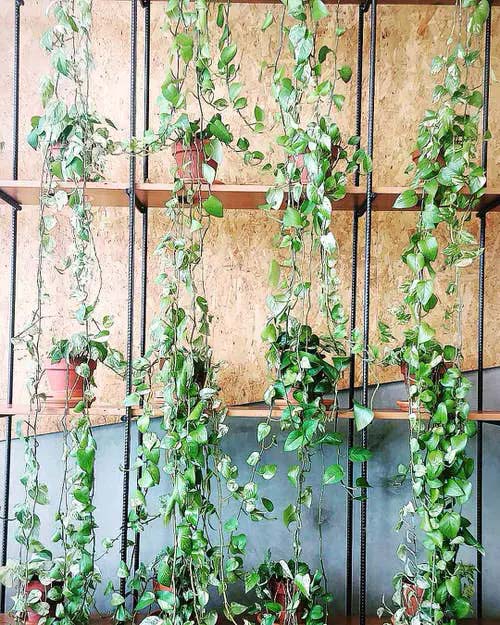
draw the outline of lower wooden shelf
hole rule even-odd
[[[54,407],[47,404],[39,414],[37,426],[37,435],[60,432],[64,430],[63,416],[68,426],[77,419],[79,415],[70,410],[66,413],[61,406]],[[228,417],[237,418],[279,419],[283,408],[275,408],[271,411],[264,402],[228,406]],[[126,413],[126,408],[120,404],[106,405],[95,404],[88,410],[93,427],[117,424],[124,420]],[[0,441],[6,439],[6,417],[13,417],[13,422],[27,417],[29,413],[29,405],[9,405],[0,403]],[[396,408],[384,408],[373,411],[376,420],[403,421],[408,419],[407,412]],[[500,422],[500,411],[471,411],[470,416],[471,420],[483,422]],[[340,410],[339,419],[353,419],[353,412],[349,410]],[[153,417],[160,418],[162,413],[159,399],[153,410]],[[130,413],[133,419],[141,415],[141,408],[133,408]],[[16,436],[14,425],[12,431],[12,437]],[[28,434],[26,424],[23,431]]]

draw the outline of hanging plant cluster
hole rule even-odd
[[[129,515],[129,528],[138,535],[159,517],[172,531],[171,546],[162,548],[151,563],[137,562],[132,552],[130,562],[121,562],[118,577],[126,582],[121,588],[108,587],[117,622],[135,620],[137,613],[149,609],[151,625],[167,620],[178,625],[191,621],[215,625],[217,613],[209,603],[214,594],[222,599],[225,614],[232,621],[245,607],[228,601],[227,585],[241,577],[247,537],[237,529],[241,512],[258,521],[266,516],[266,502],[260,502],[255,481],[239,482],[238,469],[221,445],[227,432],[226,413],[217,379],[218,364],[214,360],[209,340],[212,317],[207,302],[204,279],[204,243],[212,218],[223,217],[223,203],[210,191],[225,150],[240,152],[246,162],[262,160],[262,153],[249,150],[249,141],[243,137],[236,140],[223,115],[228,106],[242,114],[247,104],[238,81],[237,46],[231,41],[229,6],[201,1],[190,7],[180,0],[168,3],[163,30],[173,36],[166,75],[159,98],[160,122],[157,132],[149,131],[125,147],[129,150],[151,153],[171,147],[175,160],[173,193],[165,208],[166,229],[155,251],[161,266],[156,282],[160,290],[160,311],[150,326],[150,344],[145,354],[134,362],[134,389],[125,402],[130,406],[141,405],[141,415],[137,423],[141,438],[135,465],[139,476]],[[219,35],[215,60],[209,26],[212,7],[216,7],[215,20]],[[151,490],[162,485],[165,473],[171,488],[170,494],[160,496],[157,504],[151,501]],[[224,521],[222,509],[234,499],[240,512]],[[259,108],[255,120],[246,122],[254,131],[261,131]],[[151,422],[156,410],[160,412],[160,433]],[[227,90],[228,98],[216,98],[216,88]],[[196,110],[194,120],[187,112]],[[127,597],[138,598],[130,604]]]
[[[40,199],[37,280],[37,301],[31,322],[20,337],[33,359],[34,373],[29,385],[30,409],[25,440],[25,472],[21,480],[25,488],[25,500],[15,508],[19,526],[16,538],[21,546],[22,561],[10,561],[1,571],[3,584],[17,586],[13,610],[16,618],[35,624],[42,619],[56,622],[87,623],[93,606],[95,591],[102,580],[96,561],[95,523],[93,499],[96,444],[92,431],[88,410],[95,397],[94,371],[99,361],[121,375],[126,365],[120,353],[111,347],[108,340],[112,319],[106,315],[100,324],[94,316],[101,292],[102,276],[95,246],[92,210],[85,191],[86,182],[102,178],[106,156],[114,149],[109,134],[110,120],[103,120],[89,108],[90,37],[92,6],[87,0],[76,2],[58,0],[50,5],[50,15],[55,22],[43,35],[41,43],[50,58],[53,73],[43,78],[41,86],[44,114],[33,118],[28,143],[43,154],[42,189]],[[56,267],[60,273],[70,270],[71,296],[75,303],[73,318],[80,329],[66,339],[54,340],[47,360],[40,351],[44,321],[44,305],[48,297],[44,281],[46,257],[54,252],[56,241],[55,232],[59,213],[66,205],[70,210],[71,249],[67,257]],[[36,507],[49,503],[49,489],[40,480],[37,452],[37,424],[44,405],[60,409],[63,434],[62,456],[63,472],[61,492],[52,494],[59,502],[51,544],[45,546],[39,539],[40,522]],[[42,382],[45,373],[51,390],[46,394]],[[61,182],[69,182],[71,186],[62,188]]]
[[[467,400],[471,384],[461,370],[461,346],[463,299],[462,271],[482,253],[467,225],[485,190],[486,174],[477,162],[478,143],[489,138],[480,136],[479,129],[482,93],[469,85],[480,83],[478,62],[479,52],[474,47],[474,41],[481,33],[489,12],[489,2],[473,1],[458,5],[447,54],[436,57],[432,63],[432,73],[443,77],[434,90],[435,108],[426,112],[419,128],[412,186],[399,197],[395,207],[408,208],[419,204],[420,212],[417,226],[401,258],[411,273],[402,288],[404,300],[397,312],[397,319],[407,325],[402,346],[393,351],[387,361],[402,366],[408,391],[410,435],[410,464],[399,471],[411,481],[412,499],[401,511],[399,527],[405,529],[409,541],[399,546],[398,555],[405,566],[395,578],[393,623],[452,623],[471,615],[475,567],[459,560],[462,545],[467,545],[483,552],[483,548],[470,532],[470,521],[462,514],[462,507],[471,497],[474,463],[467,450],[469,440],[476,434],[476,424],[468,419],[470,407]],[[442,343],[430,319],[440,303],[437,293],[439,266],[443,261],[447,276],[451,276],[445,293],[449,303],[443,315],[455,337],[453,343]],[[420,541],[427,555],[426,561],[421,562]],[[438,244],[438,233],[445,237],[444,245]]]
[[[282,7],[279,52],[274,64],[273,94],[279,108],[281,132],[277,140],[287,159],[274,168],[275,183],[268,191],[266,209],[279,224],[280,234],[277,243],[281,255],[271,263],[269,275],[273,291],[267,300],[270,316],[262,335],[268,345],[267,362],[275,380],[264,395],[271,411],[269,418],[258,426],[259,451],[249,456],[249,464],[258,463],[264,451],[275,443],[271,427],[272,408],[281,407],[280,426],[287,434],[283,449],[286,454],[295,454],[294,463],[288,468],[288,479],[296,490],[295,500],[283,510],[283,522],[288,529],[293,528],[293,559],[274,563],[269,557],[247,581],[246,589],[257,588],[259,617],[262,623],[324,623],[332,596],[327,592],[322,549],[322,505],[325,485],[344,483],[343,438],[336,426],[339,407],[337,399],[338,384],[350,362],[350,339],[347,328],[348,320],[338,294],[339,279],[336,270],[338,246],[331,229],[332,210],[335,202],[344,199],[349,176],[359,169],[363,173],[371,172],[371,162],[355,135],[345,140],[332,114],[342,109],[345,97],[339,87],[350,80],[352,72],[348,65],[340,65],[337,54],[338,43],[345,31],[339,21],[339,10],[337,6],[334,49],[320,43],[319,31],[333,17],[321,0],[287,3]],[[318,514],[321,571],[314,571],[301,561],[303,510],[312,506],[314,493],[307,481],[314,455],[319,455],[323,464],[323,475]],[[351,461],[367,461],[371,452],[354,446],[348,452]],[[372,419],[371,411],[358,405],[356,409],[360,430]],[[313,330],[314,293],[317,288],[321,325]],[[277,465],[261,465],[257,471],[266,479],[273,478]],[[336,455],[336,463],[325,466],[325,449]],[[288,69],[282,53],[289,49],[294,64]],[[356,490],[367,485],[359,477]]]

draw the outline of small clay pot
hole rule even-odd
[[[33,579],[28,582],[26,586],[26,596],[33,590],[37,590],[41,591],[42,595],[41,600],[46,602],[46,593],[48,588],[37,579]],[[29,607],[27,607],[26,612],[26,622],[30,625],[37,625],[40,620],[42,616]]]
[[[181,140],[174,143],[172,151],[177,165],[177,177],[181,179],[200,182],[207,182],[203,174],[203,164],[205,163],[217,172],[218,164],[214,159],[206,157],[204,148],[209,142],[208,140],[194,139],[190,146],[185,146]]]
[[[415,377],[409,375],[408,368],[408,364],[404,361],[400,366],[400,370],[404,381],[406,386],[409,386],[415,383]],[[435,382],[439,376],[443,375],[448,369],[452,367],[454,363],[449,362],[445,363],[443,361],[435,371]],[[403,411],[408,411],[409,406],[409,402],[406,400],[397,400],[396,403],[399,408]]]
[[[419,159],[422,153],[418,148],[411,153],[411,157],[414,164],[417,165]],[[444,158],[441,154],[439,154],[437,160],[438,164],[439,163],[440,167],[445,167],[446,164]]]
[[[162,591],[171,592],[173,593],[173,587],[160,584],[157,580],[153,580],[153,591],[156,592]]]
[[[276,408],[283,408],[289,405],[297,405],[300,403],[294,398],[293,393],[298,389],[295,387],[293,387],[288,390],[286,394],[286,398],[279,398],[274,400],[274,404]]]
[[[85,379],[76,373],[76,368],[85,361],[81,359],[72,359],[68,362],[63,359],[56,363],[48,362],[45,367],[48,381],[52,395],[52,399],[54,403],[63,403],[70,408],[74,408],[84,397],[84,387]],[[95,360],[89,360],[88,363],[91,373],[95,371],[97,364]]]
[[[276,578],[273,577],[269,580],[268,589],[274,602],[279,603],[283,608],[277,616],[274,625],[285,625],[287,618],[287,612],[286,608],[288,595],[293,593],[294,591],[290,589],[291,582]],[[263,616],[261,612],[256,615],[259,624],[261,623]],[[302,607],[300,603],[296,611],[296,615],[302,613]],[[304,623],[301,617],[297,616],[297,621],[298,625]]]

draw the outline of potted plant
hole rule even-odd
[[[254,588],[258,600],[251,609],[260,625],[285,625],[298,624],[317,625],[325,621],[327,603],[333,599],[331,595],[325,591],[322,574],[318,571],[312,573],[307,563],[290,560],[273,561],[269,550],[264,561],[257,570],[247,575],[245,587],[247,593]]]
[[[320,339],[313,331],[309,325],[295,323],[291,323],[289,331],[283,331],[279,333],[271,348],[279,354],[279,365],[277,379],[274,384],[274,404],[277,408],[292,404],[297,404],[301,401],[312,402],[319,398],[325,406],[332,403],[323,396],[333,393],[349,358],[344,356],[334,355],[329,362],[328,344]],[[306,369],[302,366],[307,362]]]
[[[83,401],[89,406],[95,398],[94,392],[90,387],[96,386],[93,377],[98,362],[101,362],[120,375],[124,375],[125,365],[122,355],[110,347],[107,338],[109,334],[106,329],[89,336],[82,332],[71,335],[68,339],[54,340],[49,355],[49,359],[45,366],[48,382],[52,393],[49,399],[50,403],[66,405],[70,408],[73,408]]]
[[[31,625],[37,625],[42,618],[56,616],[56,607],[62,597],[62,581],[59,575],[61,559],[52,559],[51,551],[44,550],[32,555],[29,561],[23,562],[8,560],[5,566],[0,567],[0,583],[8,588],[17,587],[17,591],[13,598],[13,606],[12,611],[16,619],[21,620]]]
[[[217,171],[220,158],[217,153],[220,149],[220,142],[214,134],[214,128],[217,127],[219,136],[227,132],[227,144],[233,139],[227,127],[223,124],[220,114],[216,114],[207,125],[201,128],[199,120],[186,123],[182,128],[182,136],[175,140],[172,147],[172,152],[176,162],[176,177],[183,180],[205,183],[214,181]]]
[[[416,385],[417,381],[417,369],[420,386],[420,391],[428,390],[429,392],[434,391],[435,386],[446,372],[453,367],[457,367],[461,360],[461,353],[454,345],[441,345],[438,341],[430,340],[421,345],[418,361],[415,357],[415,353],[412,347],[417,340],[414,329],[405,330],[405,339],[403,344],[391,350],[382,361],[384,366],[396,365],[400,368],[401,374],[407,390],[412,395],[417,393]],[[397,404],[402,410],[407,411],[409,406],[408,400],[397,400]]]
[[[54,109],[50,108],[43,115],[31,117],[31,130],[27,138],[29,145],[35,149],[39,149],[43,146],[47,146],[50,172],[56,179],[80,182],[84,179],[88,181],[102,180],[106,156],[112,153],[115,149],[116,145],[110,137],[110,128],[117,129],[112,121],[106,118],[101,118],[96,112],[82,111],[72,104],[65,112],[64,118],[53,124]]]

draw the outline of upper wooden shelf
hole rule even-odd
[[[265,203],[265,196],[268,186],[262,185],[244,184],[240,185],[228,184],[213,184],[210,191],[219,198],[227,209],[255,210]],[[86,192],[94,206],[113,207],[128,207],[127,183],[99,182],[86,184]],[[39,205],[40,184],[36,181],[21,181],[5,180],[0,182],[0,189],[22,206]],[[136,197],[139,203],[148,207],[162,207],[171,196],[173,186],[169,184],[155,183],[136,183]],[[410,210],[393,208],[394,201],[405,188],[381,186],[374,188],[373,211]],[[348,187],[346,198],[334,203],[335,210],[351,210],[363,207],[366,197],[365,188]],[[500,211],[500,187],[492,187],[487,189],[478,208]],[[201,193],[205,198],[208,193],[208,186]],[[71,189],[71,184],[63,184],[62,188]]]

